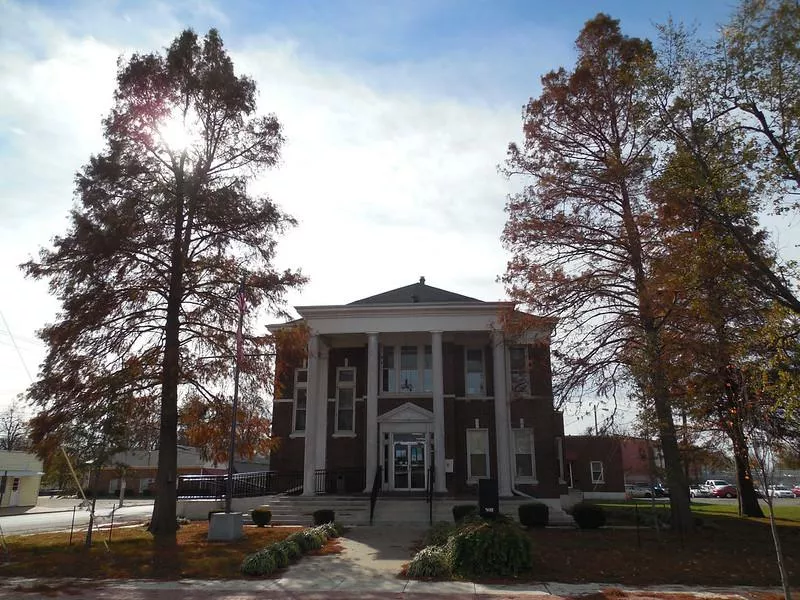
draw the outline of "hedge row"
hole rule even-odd
[[[334,523],[327,523],[316,527],[308,528],[290,535],[282,541],[274,543],[256,552],[245,557],[240,568],[241,572],[246,575],[261,576],[269,575],[278,569],[285,568],[305,553],[322,547],[329,538],[340,537],[340,527]]]

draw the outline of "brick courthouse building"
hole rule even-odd
[[[301,474],[304,496],[325,492],[358,493],[369,491],[378,472],[383,491],[409,495],[426,489],[432,476],[434,491],[455,496],[476,494],[479,478],[496,478],[501,498],[519,493],[542,498],[557,498],[566,492],[562,413],[554,410],[550,366],[550,334],[555,321],[514,312],[512,302],[485,302],[427,285],[422,277],[419,282],[344,305],[296,306],[301,320],[269,327],[273,334],[302,323],[308,332],[307,355],[288,365],[278,346],[279,378],[273,410],[273,435],[281,440],[271,456],[271,468],[276,472]],[[526,323],[517,335],[509,334],[505,316],[512,315]]]

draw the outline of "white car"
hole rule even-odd
[[[794,498],[794,494],[791,489],[781,484],[776,485],[768,488],[768,492],[771,497],[778,498]]]

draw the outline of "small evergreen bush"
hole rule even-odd
[[[454,505],[452,509],[453,516],[456,523],[463,521],[468,516],[476,515],[478,511],[478,506],[473,504],[465,504],[463,505]]]
[[[330,509],[320,509],[312,512],[314,524],[318,526],[328,523],[333,523],[335,515],[334,511]]]
[[[426,534],[424,541],[424,546],[442,546],[446,544],[449,537],[454,530],[454,526],[447,522],[437,522],[430,528]]]
[[[572,516],[579,528],[584,529],[596,529],[605,525],[606,521],[606,516],[603,507],[598,505],[586,502],[579,502],[572,507]]]
[[[532,560],[532,543],[527,534],[516,524],[512,522],[490,520],[492,521],[477,521],[463,525],[448,541],[447,550],[451,557],[451,569],[454,574],[465,577],[482,576],[504,577],[509,576],[517,576],[531,568]]]
[[[272,553],[276,568],[284,568],[288,567],[290,563],[289,552],[285,545],[281,543],[275,543],[268,547],[268,551]]]
[[[549,508],[545,503],[538,502],[521,504],[518,509],[519,520],[522,525],[529,528],[534,527],[544,527],[548,524],[549,518]]]
[[[298,559],[303,553],[299,544],[295,541],[285,540],[279,543],[286,551],[286,553],[290,561],[294,561]]]
[[[264,505],[252,509],[251,513],[251,517],[254,523],[259,527],[263,527],[270,524],[272,515],[271,511],[268,506]]]
[[[274,556],[268,549],[265,549],[249,555],[245,558],[240,568],[241,572],[246,575],[268,575],[275,571],[276,567]]]
[[[330,522],[320,526],[320,529],[326,534],[328,538],[337,538],[341,536],[342,530],[342,526],[338,523],[334,522]]]
[[[407,573],[412,577],[446,577],[450,575],[450,564],[448,553],[445,547],[438,545],[426,547],[417,553],[412,559],[409,565]]]

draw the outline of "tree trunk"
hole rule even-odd
[[[683,469],[665,376],[656,339],[657,332],[648,332],[648,353],[652,391],[662,452],[664,459],[667,482],[670,491],[671,525],[673,530],[683,532],[690,532],[694,527],[686,477]]]
[[[639,321],[645,342],[645,348],[648,394],[653,398],[671,501],[671,523],[674,530],[684,532],[693,530],[693,522],[687,481],[682,467],[682,463],[672,411],[667,378],[663,364],[659,330],[656,323],[655,315],[644,266],[644,254],[637,224],[633,214],[627,186],[623,180],[620,185],[622,200],[622,218],[627,237],[629,253],[629,262],[633,272],[638,300]]]
[[[183,262],[182,239],[184,231],[184,205],[182,173],[183,158],[176,176],[176,208],[169,277],[169,288],[165,329],[165,346],[162,367],[162,385],[160,419],[158,471],[156,478],[156,495],[150,530],[159,545],[176,545],[177,519],[177,450],[178,396],[180,345],[180,313],[182,296]]]
[[[739,501],[740,515],[763,518],[764,514],[759,503],[755,492],[749,460],[748,447],[743,433],[737,423],[729,433],[733,442],[734,458],[736,469],[737,485],[739,492]]]

